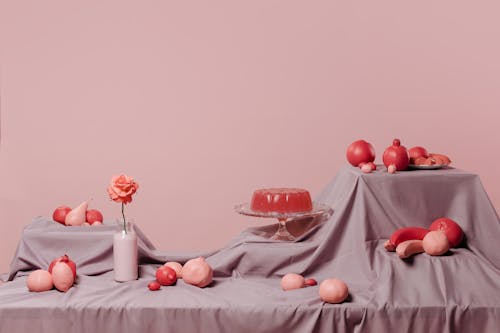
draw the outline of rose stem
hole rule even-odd
[[[127,234],[126,225],[126,223],[124,211],[124,204],[122,201],[122,211],[123,221],[123,225],[124,233]]]

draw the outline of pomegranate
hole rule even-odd
[[[198,258],[187,261],[184,265],[182,269],[182,277],[185,282],[192,285],[200,287],[204,287],[208,285],[212,282],[213,274],[213,270],[203,257],[198,257]]]
[[[306,287],[307,286],[313,286],[317,285],[317,281],[313,278],[309,278],[307,279],[306,279],[304,283]]]
[[[53,220],[63,225],[65,225],[65,219],[67,214],[72,210],[70,207],[66,206],[58,206],[54,211],[52,216]]]
[[[448,251],[450,247],[449,242],[444,231],[430,231],[424,238],[422,241],[423,248],[426,253],[432,256],[439,256],[444,254]]]
[[[156,274],[156,278],[159,283],[164,286],[169,286],[175,284],[177,280],[177,275],[174,269],[171,268],[167,266],[162,266],[157,269]]]
[[[76,263],[69,259],[69,258],[66,254],[52,261],[50,265],[49,266],[48,270],[51,274],[56,263],[61,262],[67,264],[68,266],[71,270],[73,274],[73,279],[76,279]]]
[[[178,279],[181,278],[182,278],[182,266],[180,263],[171,261],[173,262],[167,262],[163,265],[172,268],[176,273]]]
[[[349,163],[354,166],[357,167],[362,163],[374,162],[375,158],[375,150],[371,144],[363,140],[359,140],[350,144],[347,149],[346,156]]]
[[[416,160],[416,159],[421,157],[428,158],[429,156],[429,155],[426,149],[422,147],[418,146],[414,146],[416,147],[413,147],[408,150],[409,156],[411,160]]]
[[[408,166],[409,162],[409,156],[407,151],[405,147],[400,145],[400,139],[394,139],[392,146],[390,146],[384,151],[383,158],[383,163],[388,167],[393,164],[396,168],[397,171],[406,170]]]
[[[86,222],[87,222],[91,225],[96,222],[103,222],[103,217],[102,213],[99,210],[93,209],[86,211]]]
[[[40,292],[51,290],[53,287],[53,282],[52,275],[47,271],[39,269],[32,272],[29,275],[26,282],[29,291]]]
[[[440,230],[444,232],[449,241],[449,245],[451,248],[456,247],[463,241],[464,233],[460,226],[453,220],[445,217],[436,220],[430,225],[429,230],[434,231]]]
[[[73,285],[75,280],[72,269],[66,263],[58,261],[60,262],[56,262],[52,269],[52,276],[54,285],[57,290],[64,292],[68,291]]]
[[[154,291],[155,291],[159,290],[161,286],[159,282],[157,281],[153,281],[148,284],[148,286],[149,290]]]

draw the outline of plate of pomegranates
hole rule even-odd
[[[433,170],[440,169],[448,166],[446,165],[448,164],[436,164],[424,165],[410,164],[407,166],[411,169],[426,170]]]

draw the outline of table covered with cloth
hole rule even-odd
[[[40,216],[25,228],[9,272],[1,277],[5,282],[0,285],[0,332],[273,332],[500,332],[500,224],[499,219],[477,175],[451,168],[439,170],[409,171],[388,174],[384,169],[365,175],[358,168],[344,167],[314,200],[332,206],[333,212],[330,218],[306,219],[289,223],[291,232],[299,236],[295,242],[274,241],[268,238],[274,233],[276,225],[246,229],[222,249],[205,253],[175,253],[157,250],[138,227],[140,276],[136,281],[121,283],[113,281],[112,239],[117,226],[105,224],[98,227],[66,227]],[[464,243],[443,256],[416,255],[411,260],[402,260],[393,252],[386,252],[383,244],[397,228],[408,226],[428,227],[438,217],[448,217],[460,224],[466,235]],[[183,262],[203,254],[214,270],[214,281],[210,286],[202,289],[178,280],[177,284],[154,292],[148,290],[147,284],[155,278],[155,269],[168,260]],[[65,294],[56,290],[38,293],[27,291],[26,278],[30,271],[40,268],[47,269],[49,262],[66,253],[77,263],[78,275],[75,285]],[[317,286],[288,291],[281,291],[280,278],[291,271],[320,281],[333,277],[346,281],[349,288],[349,298],[341,304],[328,304],[320,300]]]

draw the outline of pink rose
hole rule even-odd
[[[122,174],[120,175],[112,177],[111,182],[107,190],[109,195],[112,200],[116,202],[120,202],[126,204],[132,202],[132,195],[138,190],[139,186],[134,180],[134,179],[126,175]]]

